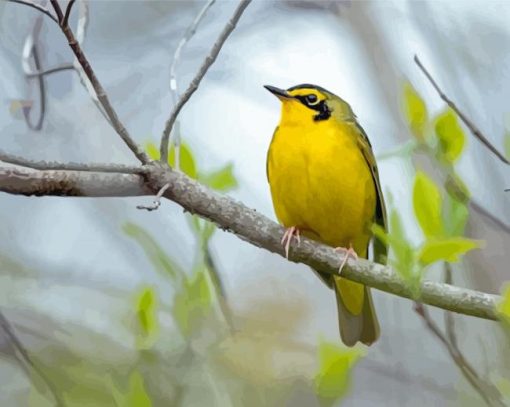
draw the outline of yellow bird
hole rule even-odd
[[[267,156],[267,174],[276,215],[280,223],[287,229],[282,239],[287,256],[292,238],[299,240],[300,234],[332,246],[346,253],[340,271],[349,256],[367,258],[369,244],[372,237],[371,226],[374,222],[386,228],[385,207],[376,164],[369,140],[348,103],[332,93],[318,86],[303,83],[285,90],[270,86],[264,86],[282,101],[281,120],[274,133]],[[367,345],[372,344],[379,337],[379,326],[369,288],[336,275],[317,272],[321,278],[336,294],[340,334],[345,345],[352,346],[359,341]],[[385,263],[387,250],[382,242],[374,240],[374,257],[376,261]]]

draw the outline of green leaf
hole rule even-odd
[[[435,132],[439,142],[439,147],[440,157],[444,159],[449,163],[453,163],[458,160],[464,148],[466,140],[465,134],[461,126],[455,113],[450,108],[437,117],[435,127]]]
[[[412,85],[408,82],[406,82],[403,89],[404,111],[407,121],[413,133],[418,139],[423,140],[424,136],[423,132],[428,119],[428,115],[426,106],[423,100]]]
[[[467,204],[458,200],[454,197],[448,194],[445,203],[446,207],[445,210],[444,223],[446,231],[448,236],[463,236],[465,229],[469,216],[469,210]]]
[[[152,402],[150,397],[146,390],[144,380],[140,373],[138,371],[134,371],[130,376],[127,390],[124,392],[117,388],[112,381],[113,397],[115,401],[115,405],[121,407],[152,407]]]
[[[133,223],[128,222],[123,225],[124,233],[135,240],[142,248],[156,270],[162,273],[166,276],[170,276],[175,281],[179,276],[183,276],[185,274],[170,257],[166,255],[162,248],[148,232],[143,228]]]
[[[393,209],[390,213],[389,217],[390,229],[390,233],[388,233],[380,226],[375,223],[372,227],[372,231],[376,237],[389,247],[393,253],[395,260],[391,263],[394,269],[410,288],[413,294],[413,298],[418,298],[420,289],[421,275],[421,269],[418,267],[415,252],[415,250],[408,241],[400,218],[397,212]]]
[[[462,255],[474,249],[481,247],[482,242],[462,237],[452,237],[454,238],[438,239],[432,239],[425,242],[420,249],[418,256],[420,262],[424,265],[429,265],[438,261],[457,262]]]
[[[357,348],[347,348],[336,344],[322,341],[319,345],[318,349],[319,365],[319,369],[315,376],[315,391],[320,400],[324,403],[330,405],[347,394],[352,379],[350,379],[352,368],[362,355],[361,351]]]
[[[222,168],[213,172],[209,174],[204,175],[200,177],[202,182],[207,185],[213,189],[220,191],[227,191],[236,188],[238,185],[237,181],[233,173],[233,164],[229,163]]]
[[[510,283],[508,283],[504,286],[502,294],[503,300],[498,304],[497,309],[500,314],[505,322],[510,325]]]
[[[136,300],[136,313],[138,325],[141,331],[141,335],[138,347],[146,349],[151,346],[159,330],[159,325],[157,315],[157,295],[155,291],[152,287],[142,287],[140,291],[138,292]]]
[[[205,270],[201,269],[196,272],[192,277],[184,279],[181,289],[175,296],[172,312],[176,322],[185,337],[190,337],[200,325],[200,324],[211,311],[212,299],[212,294]]]
[[[180,170],[191,178],[196,179],[197,177],[197,169],[193,154],[189,146],[185,143],[181,143],[180,148]],[[175,167],[175,149],[173,143],[169,151],[168,162],[171,167]]]
[[[504,145],[505,157],[508,159],[506,160],[510,160],[510,132],[508,131],[506,131],[504,137]]]
[[[444,230],[441,212],[441,196],[439,190],[436,185],[425,173],[418,171],[416,174],[413,191],[413,203],[415,215],[424,234],[427,238],[432,237],[439,237],[444,236]]]
[[[160,159],[160,153],[159,148],[152,142],[150,141],[145,143],[145,150],[150,158],[155,161]]]

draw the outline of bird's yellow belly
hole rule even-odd
[[[287,137],[283,134],[276,134],[271,147],[268,165],[268,172],[275,212],[280,222],[287,227],[296,226],[302,230],[304,234],[330,245],[346,247],[352,244],[355,250],[362,256],[366,256],[366,249],[370,237],[369,228],[373,218],[376,202],[376,193],[371,173],[364,158],[355,141],[348,137],[338,137],[338,134],[321,134],[319,139],[310,134]]]

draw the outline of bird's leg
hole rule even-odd
[[[291,241],[293,237],[297,239],[298,245],[300,244],[300,232],[298,228],[294,226],[291,227],[286,229],[281,240],[281,243],[284,247],[287,260],[288,258],[289,250]]]
[[[358,256],[354,249],[352,248],[352,244],[350,244],[348,249],[343,247],[337,247],[333,250],[343,253],[344,257],[341,264],[339,268],[339,274],[341,274],[342,270],[346,264],[348,260],[349,256],[350,257],[354,260],[358,260]]]

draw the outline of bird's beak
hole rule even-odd
[[[264,85],[264,86],[267,90],[273,94],[281,100],[284,99],[288,99],[293,97],[285,90],[272,86],[268,85]]]

